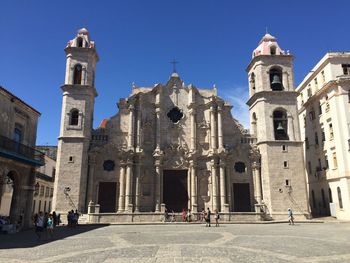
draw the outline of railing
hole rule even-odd
[[[44,157],[44,153],[41,152],[33,148],[26,145],[20,143],[7,137],[0,135],[0,153],[2,153],[6,155],[14,158],[20,161],[24,161],[24,162],[33,164],[37,166],[41,166],[45,164]]]

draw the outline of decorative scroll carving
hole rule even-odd
[[[170,144],[164,151],[164,163],[165,167],[175,169],[183,168],[187,168],[189,164],[187,159],[188,159],[189,150],[187,145],[185,144],[182,145],[178,144]]]

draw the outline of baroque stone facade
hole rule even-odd
[[[294,208],[296,214],[305,217],[308,213],[304,169],[303,169],[302,146],[299,136],[296,105],[296,97],[293,86],[292,55],[256,53],[248,68],[250,82],[255,84],[256,89],[251,86],[251,97],[248,102],[255,132],[251,135],[231,115],[231,105],[216,95],[216,87],[205,89],[191,85],[186,85],[177,73],[173,72],[167,83],[146,87],[132,86],[132,94],[127,98],[118,101],[119,112],[109,119],[104,120],[96,130],[92,129],[94,100],[97,95],[94,84],[95,68],[98,57],[95,46],[86,29],[81,29],[75,38],[69,42],[65,50],[67,55],[66,81],[62,87],[63,93],[62,115],[57,160],[57,177],[55,183],[54,209],[61,214],[71,209],[86,211],[89,204],[100,204],[99,212],[111,215],[154,213],[163,211],[165,207],[176,212],[189,209],[196,212],[207,207],[225,214],[232,212],[264,212],[273,218],[284,217],[288,207]],[[273,110],[283,108],[288,114],[290,137],[276,138],[272,136],[274,128]],[[284,79],[282,91],[271,91],[268,69],[272,65],[282,69],[289,79]],[[274,38],[266,40],[266,35],[261,43],[276,42]],[[289,162],[289,166],[285,167],[280,155]],[[280,116],[281,125],[285,125],[285,120]],[[277,52],[282,52],[278,47]]]

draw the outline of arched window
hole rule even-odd
[[[239,173],[244,173],[246,171],[246,167],[245,163],[241,162],[236,162],[234,166],[235,171]]]
[[[326,208],[326,203],[324,189],[321,189],[321,194],[322,198],[323,208]]]
[[[275,140],[289,140],[288,131],[288,124],[287,113],[283,110],[275,110],[273,113],[273,120],[274,130]]]
[[[328,189],[329,198],[329,202],[332,203],[333,203],[332,194],[331,188]]]
[[[254,71],[252,74],[251,72],[250,78],[250,82],[252,90],[255,90],[255,76]]]
[[[82,66],[80,64],[76,64],[78,65],[75,65],[74,70],[74,75],[73,73],[74,78],[73,80],[73,84],[81,84],[82,76]]]
[[[270,85],[272,90],[275,91],[279,91],[283,90],[282,79],[282,70],[279,68],[273,68],[269,71],[270,81]]]
[[[79,111],[76,109],[75,109],[71,111],[70,120],[70,125],[74,125],[74,126],[78,125],[79,117]]]
[[[313,190],[311,191],[312,199],[313,208],[316,208],[316,203],[314,191]]]
[[[337,187],[338,198],[339,206],[340,209],[343,209],[343,205],[342,200],[341,191],[340,187]]]
[[[77,40],[77,47],[83,47],[83,39],[80,37],[78,37]]]
[[[276,47],[275,46],[271,46],[270,49],[270,54],[272,55],[276,55]]]
[[[252,115],[251,130],[252,128],[253,136],[254,134],[256,138],[257,136],[257,119],[255,111]]]

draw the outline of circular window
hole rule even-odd
[[[244,173],[246,169],[246,167],[244,163],[242,162],[236,162],[234,166],[235,171],[239,173]]]
[[[114,161],[110,160],[105,160],[107,161],[104,161],[103,167],[105,171],[113,171],[115,166],[115,165]]]
[[[173,108],[167,113],[167,117],[174,123],[177,123],[182,117],[183,119],[183,114],[179,108],[175,107]]]

